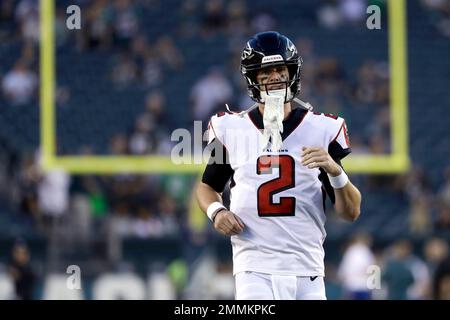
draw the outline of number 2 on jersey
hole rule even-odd
[[[291,188],[295,187],[295,163],[293,158],[288,155],[282,155],[278,156],[266,155],[267,156],[262,156],[257,159],[257,174],[271,174],[273,169],[278,166],[279,170],[279,177],[264,183],[258,188],[257,199],[258,215],[261,217],[288,216],[294,216],[295,214],[296,201],[295,197],[280,197],[280,203],[273,203],[273,196],[278,193]]]

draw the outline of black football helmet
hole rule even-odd
[[[242,53],[240,69],[247,83],[247,88],[249,96],[256,102],[263,103],[261,96],[261,87],[267,91],[267,87],[257,84],[256,77],[258,70],[271,66],[286,65],[289,72],[289,80],[270,84],[285,84],[286,93],[285,98],[285,102],[291,101],[295,96],[299,94],[301,86],[300,81],[300,75],[303,61],[292,41],[285,36],[277,32],[271,31],[259,33],[253,36],[248,42]],[[288,91],[289,87],[290,93]]]

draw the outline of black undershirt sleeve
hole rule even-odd
[[[342,159],[352,152],[350,148],[344,149],[342,147],[338,142],[334,141],[329,144],[328,152],[335,162],[337,163],[344,169],[341,163],[341,159]],[[331,185],[327,174],[324,170],[320,168],[319,180],[322,182],[323,187],[330,198],[331,201],[334,205],[335,199],[334,189]],[[325,194],[324,197],[325,198]]]
[[[221,193],[223,192],[227,183],[232,176],[234,172],[229,163],[228,159],[228,153],[224,145],[217,139],[210,143],[208,147],[211,148],[211,153],[209,161],[204,171],[202,178],[202,182],[208,185],[216,191],[216,192]]]

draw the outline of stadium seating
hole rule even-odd
[[[182,0],[172,1],[155,1],[151,7],[144,8],[140,14],[140,28],[151,45],[162,35],[170,35],[183,54],[184,66],[181,70],[163,69],[163,82],[154,87],[148,87],[138,82],[121,89],[114,88],[109,78],[114,55],[121,52],[117,48],[106,52],[96,49],[81,53],[69,42],[58,48],[56,57],[57,65],[56,70],[58,86],[69,89],[70,97],[66,103],[57,106],[57,132],[60,154],[77,154],[84,145],[91,145],[97,154],[108,154],[111,137],[120,132],[128,133],[133,127],[136,119],[143,111],[146,94],[153,89],[160,89],[167,98],[166,125],[169,130],[180,127],[188,127],[192,119],[189,95],[192,86],[213,66],[222,66],[230,80],[239,70],[230,70],[231,51],[226,35],[220,34],[208,38],[180,36],[178,23],[181,13],[166,14],[170,10],[181,7]],[[448,131],[450,96],[448,81],[450,74],[450,42],[438,34],[429,22],[427,11],[422,9],[418,1],[408,1],[408,29],[410,33],[408,40],[410,152],[413,164],[426,169],[435,192],[444,180],[442,174],[449,163]],[[271,0],[261,0],[256,3],[247,1],[247,7],[256,6],[254,10],[269,8],[277,22],[277,29],[295,38],[306,36],[314,41],[316,55],[321,57],[334,56],[347,77],[354,79],[358,67],[369,58],[378,61],[388,61],[387,38],[387,26],[373,31],[344,25],[335,31],[317,27],[315,12],[321,1],[298,1],[278,0],[279,6],[273,6]],[[408,236],[409,203],[398,194],[382,189],[368,189],[363,182],[360,186],[363,194],[363,212],[357,224],[333,223],[328,232],[330,244],[337,247],[354,230],[363,229],[373,233],[380,242],[402,235]],[[34,151],[39,145],[39,106],[38,101],[22,106],[10,106],[0,94],[0,152],[22,155]],[[10,244],[9,239],[19,235],[37,236],[33,224],[25,218],[0,195],[0,246],[6,250]],[[375,113],[373,106],[358,111],[343,92],[341,113],[346,117],[351,133],[365,132],[368,122]],[[152,246],[161,250],[155,252],[155,256],[140,256],[140,242],[125,241],[127,259],[135,259],[142,271],[153,258],[170,261],[179,252],[163,252],[170,244]],[[18,41],[8,41],[0,45],[0,78],[11,69],[22,47]],[[236,104],[241,91],[234,82],[236,101],[230,101],[231,105]],[[220,253],[229,252],[225,245],[217,248]],[[326,112],[326,106],[316,105],[316,109]],[[200,22],[202,17],[200,11],[193,19]],[[42,255],[44,251],[36,248],[36,255]],[[290,9],[283,10],[288,4]]]

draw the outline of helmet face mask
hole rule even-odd
[[[241,72],[247,83],[247,88],[249,96],[255,101],[263,104],[264,102],[260,92],[265,91],[268,95],[267,85],[283,84],[286,92],[285,97],[285,103],[290,101],[300,92],[300,75],[302,64],[302,59],[298,54],[297,50],[292,42],[286,37],[276,32],[264,32],[256,34],[247,44],[243,51],[241,58]],[[277,66],[284,65],[288,68],[289,79],[278,83],[259,84],[257,81],[257,72],[265,68]]]
[[[279,65],[272,65],[268,67],[264,67],[256,72],[256,80],[257,84],[252,86],[260,91],[261,101],[265,102],[267,96],[280,96],[284,98],[283,101],[285,101],[289,99],[291,95],[290,87],[291,83],[289,70],[286,65],[283,64]]]

